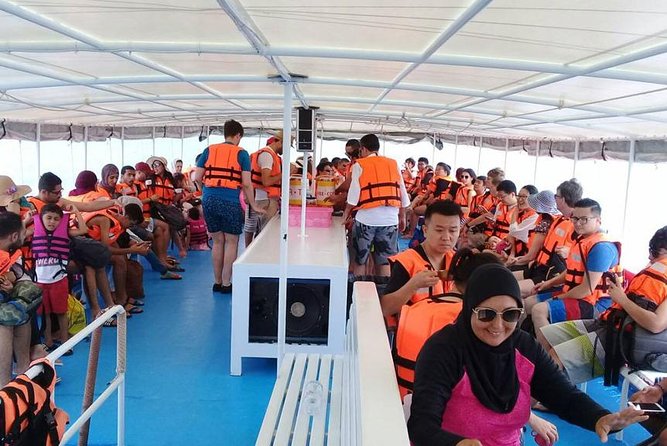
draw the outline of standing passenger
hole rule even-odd
[[[399,166],[395,160],[378,155],[380,145],[376,135],[368,134],[360,139],[361,157],[353,166],[351,172],[351,182],[344,217],[344,221],[348,217],[355,205],[358,209],[355,217],[353,243],[356,253],[353,263],[354,275],[362,275],[373,244],[376,269],[376,276],[390,276],[390,270],[388,258],[398,253],[398,230],[404,229],[405,219],[405,208],[411,203],[404,185]]]
[[[203,202],[204,214],[207,225],[213,239],[212,257],[214,273],[213,292],[232,293],[232,265],[237,256],[239,235],[243,232],[244,215],[239,198],[239,188],[244,190],[246,203],[260,214],[265,214],[264,210],[258,207],[254,199],[254,192],[251,180],[251,167],[249,153],[239,146],[244,133],[242,125],[236,121],[230,120],[224,123],[224,143],[211,145],[202,153],[197,162],[195,180],[204,184]]]

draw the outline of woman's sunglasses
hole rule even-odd
[[[499,312],[495,310],[490,308],[480,307],[476,307],[471,311],[476,314],[479,321],[484,322],[490,322],[494,320],[499,314],[505,322],[512,323],[517,322],[521,316],[524,312],[524,308],[509,308]]]

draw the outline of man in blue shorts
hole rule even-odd
[[[204,184],[202,202],[206,223],[213,240],[212,257],[215,281],[213,287],[213,292],[232,293],[232,265],[237,256],[239,235],[243,232],[244,213],[241,207],[239,190],[243,189],[246,201],[251,208],[259,214],[263,214],[264,210],[257,207],[254,198],[254,192],[251,180],[251,164],[248,152],[239,146],[244,130],[241,124],[233,120],[224,123],[224,143],[211,145],[199,156],[195,173],[195,181]]]
[[[571,218],[576,235],[576,241],[570,250],[566,262],[566,270],[554,278],[537,284],[533,290],[536,295],[528,297],[526,300],[532,308],[531,313],[537,339],[548,349],[549,345],[542,334],[541,328],[549,324],[568,320],[591,319],[598,313],[605,310],[611,303],[603,286],[603,274],[613,271],[620,261],[620,247],[616,243],[607,241],[601,230],[601,206],[594,200],[585,198],[576,202]],[[562,291],[553,290],[562,286]]]

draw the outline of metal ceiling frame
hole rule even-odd
[[[425,62],[437,51],[452,37],[489,4],[493,0],[475,0],[472,4],[447,27],[426,49],[421,55],[418,60],[405,67],[394,79],[389,86],[379,95],[374,104],[370,107],[369,111],[373,111],[393,89],[397,85],[422,64]]]
[[[260,76],[189,76],[140,55],[135,52],[190,52],[263,56],[277,71],[284,81],[293,82],[292,75],[281,60],[280,56],[344,58],[403,62],[410,63],[390,82],[326,78],[305,79],[303,83],[318,85],[336,85],[384,89],[376,99],[306,95],[295,84],[294,92],[305,107],[310,101],[370,104],[370,113],[379,105],[443,110],[419,115],[402,113],[412,119],[421,119],[437,125],[447,125],[451,122],[467,122],[470,130],[485,132],[552,124],[590,130],[590,126],[576,122],[615,117],[627,117],[641,121],[667,123],[667,118],[644,115],[667,111],[667,107],[654,107],[627,111],[585,104],[575,104],[518,94],[523,92],[578,76],[586,76],[667,85],[667,76],[656,73],[648,73],[617,69],[622,65],[666,53],[667,43],[661,43],[590,65],[549,63],[434,54],[493,0],[476,0],[420,54],[394,52],[323,48],[280,48],[272,47],[238,0],[218,0],[220,7],[237,26],[250,45],[201,44],[129,43],[105,42],[6,0],[0,0],[0,10],[74,40],[69,42],[8,43],[0,46],[0,52],[37,52],[88,51],[109,53],[162,74],[153,76],[78,79],[55,72],[0,58],[0,66],[46,78],[51,81],[29,81],[5,87],[5,91],[21,88],[37,88],[78,85],[120,96],[119,100],[93,100],[69,104],[73,106],[96,105],[113,102],[147,102],[172,109],[172,120],[182,113],[189,114],[195,111],[172,101],[217,99],[226,101],[237,108],[237,112],[262,113],[239,101],[257,99],[275,100],[274,95],[226,95],[208,86],[205,82],[268,82]],[[538,72],[554,74],[498,93],[435,85],[421,85],[401,82],[412,72],[424,64],[452,65]],[[207,93],[207,97],[191,96],[176,97],[153,94],[141,95],[110,86],[153,82],[184,82]],[[458,105],[445,105],[427,102],[385,100],[392,90],[417,91],[474,97]],[[473,106],[493,100],[501,100],[546,106],[553,108],[511,115],[497,110],[478,109]],[[66,110],[105,117],[142,114],[147,119],[160,119],[148,114],[169,112],[161,110],[131,111]],[[585,115],[555,119],[541,119],[536,115],[557,109],[568,109],[591,112]],[[457,111],[496,117],[487,123],[448,115]],[[506,118],[530,121],[522,124],[500,125],[496,122]],[[35,106],[58,108],[68,104],[40,104]],[[397,112],[380,112],[387,116],[402,116]],[[611,101],[619,98],[608,98],[595,103]],[[25,101],[28,108],[35,101]],[[595,125],[606,132],[612,130]],[[358,116],[366,112],[354,111]],[[20,112],[22,106],[12,109]],[[330,109],[334,115],[338,109]],[[648,91],[637,95],[652,93]]]

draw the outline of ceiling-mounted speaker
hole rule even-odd
[[[315,141],[315,110],[311,108],[298,107],[297,110],[297,151],[304,152],[308,152],[313,151],[313,141]]]

